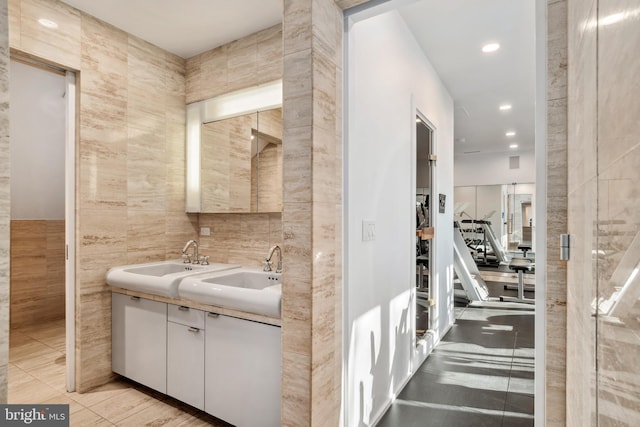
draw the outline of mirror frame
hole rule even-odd
[[[282,79],[232,92],[205,100],[186,105],[186,161],[185,212],[190,213],[202,213],[201,190],[201,178],[200,174],[201,162],[201,125],[206,123],[256,112],[282,107]]]

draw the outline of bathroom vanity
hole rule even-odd
[[[243,268],[231,268],[226,271],[212,271],[206,274],[193,270],[184,271],[161,263],[147,266],[126,266],[113,268],[107,279],[112,286],[112,368],[114,372],[179,400],[239,427],[264,426],[280,426],[281,367],[280,288],[280,275]],[[125,277],[120,281],[113,281],[113,277],[120,278],[125,273],[144,274],[156,274],[159,269],[163,270],[165,279],[157,283],[169,282],[168,276],[182,275],[175,293],[169,294],[164,287],[154,295],[145,291],[122,288],[133,282],[131,289],[140,286]],[[248,312],[237,309],[246,306],[231,304],[233,298],[254,298],[264,292],[264,300],[272,299],[277,295],[277,311],[270,307],[273,317],[264,314],[264,308],[254,304],[246,305]],[[195,289],[204,289],[205,294],[236,291],[221,302],[229,302],[229,307],[212,305],[213,299],[199,298]],[[180,296],[180,285],[183,281],[190,289]],[[244,282],[234,283],[235,278],[244,278]]]
[[[173,304],[113,291],[112,296],[112,371],[177,399],[237,426],[280,426],[281,339],[280,326],[273,325],[182,305]]]

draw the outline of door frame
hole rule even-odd
[[[65,71],[65,78],[66,83],[65,100],[66,113],[65,118],[66,123],[65,146],[65,325],[66,373],[66,388],[69,393],[75,391],[75,307],[76,300],[75,295],[75,254],[76,244],[75,221],[76,157],[76,141],[77,137],[76,126],[76,104],[77,100],[76,83],[76,74],[71,71]]]
[[[543,0],[535,0],[535,108],[534,112],[535,134],[535,209],[534,216],[536,225],[535,232],[536,247],[535,302],[535,329],[534,334],[535,340],[534,397],[535,401],[534,414],[535,427],[544,427],[546,420],[546,281],[547,237],[547,163],[546,159],[547,147],[547,2]]]

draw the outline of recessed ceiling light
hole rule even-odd
[[[513,109],[511,104],[503,104],[499,106],[499,110],[501,111],[505,111]]]
[[[482,47],[482,52],[487,53],[489,53],[497,51],[500,47],[501,46],[497,43],[488,43]]]
[[[508,137],[512,137],[516,135],[516,132],[514,131],[509,131],[504,134]]]
[[[55,22],[51,20],[44,18],[40,18],[39,20],[38,18],[38,23],[43,26],[50,29],[56,29],[58,28],[58,24]]]
[[[509,148],[514,149],[518,148],[518,144],[511,144],[510,143]]]

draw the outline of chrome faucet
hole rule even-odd
[[[276,273],[281,273],[282,271],[282,257],[281,248],[277,245],[275,245],[270,248],[269,253],[266,259],[265,260],[265,264],[264,271],[268,272],[273,270],[272,269],[271,267],[272,263],[271,259],[273,256],[274,252],[276,252],[277,250],[278,260],[276,269]]]
[[[196,240],[189,240],[186,244],[182,250],[183,255],[186,256],[185,261],[185,263],[199,264],[200,263],[199,259],[198,250],[198,244]],[[193,246],[194,250],[194,257],[193,261],[190,261],[190,257],[187,253],[188,250],[190,246]]]

